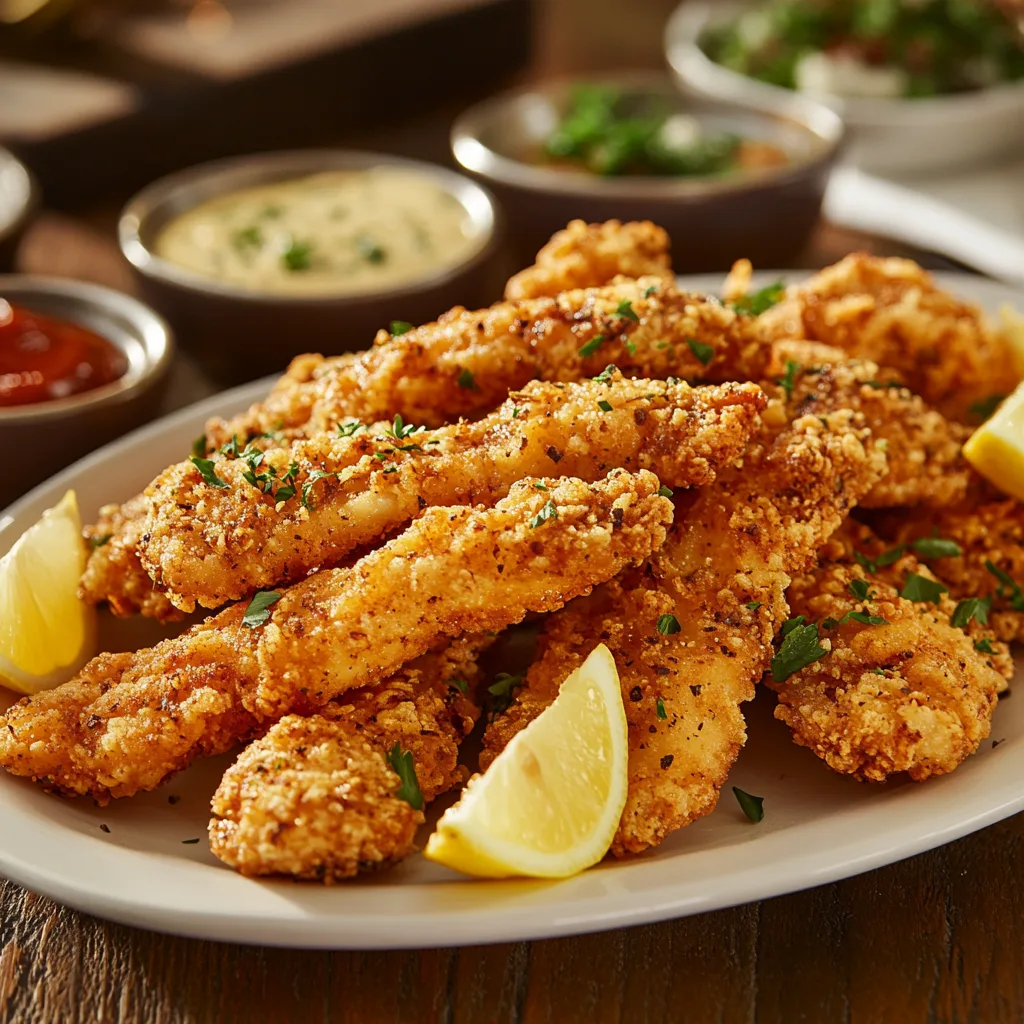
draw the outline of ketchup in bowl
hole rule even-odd
[[[122,350],[105,338],[77,324],[13,305],[0,298],[0,407],[18,406],[64,398],[103,386],[119,379],[128,370],[128,361]]]

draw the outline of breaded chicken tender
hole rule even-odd
[[[589,485],[575,479],[547,480],[543,492],[524,480],[493,508],[431,508],[403,533],[346,569],[323,570],[282,593],[269,608],[269,618],[243,621],[248,608],[237,604],[175,638],[128,655],[102,655],[88,664],[74,681],[19,702],[0,718],[0,765],[12,773],[41,780],[59,791],[105,799],[151,788],[196,757],[225,750],[253,728],[291,713],[310,714],[349,690],[378,683],[447,638],[466,632],[495,632],[533,612],[552,611],[645,558],[663,542],[673,509],[653,473],[614,471],[604,480]]]
[[[656,276],[601,287],[566,291],[554,297],[500,303],[474,312],[457,306],[435,322],[393,337],[383,331],[369,351],[337,357],[299,356],[264,401],[228,421],[214,420],[207,425],[207,442],[211,450],[230,441],[279,430],[287,439],[314,436],[352,418],[368,422],[401,414],[405,421],[435,427],[462,417],[474,418],[491,410],[532,379],[567,382],[594,376],[612,362],[628,376],[712,381],[759,380],[769,355],[755,320],[712,300],[690,294]]]
[[[512,277],[505,288],[505,298],[512,301],[555,295],[568,290],[608,285],[620,276],[633,279],[654,275],[670,281],[673,276],[669,255],[670,241],[665,230],[649,221],[623,223],[616,220],[592,224],[575,219],[564,229],[556,233],[537,255],[535,264]]]
[[[973,422],[971,406],[992,396],[1009,394],[1020,378],[1011,344],[1003,331],[994,327],[978,307],[960,300],[935,286],[933,278],[914,262],[906,259],[873,257],[862,253],[849,256],[787,291],[784,300],[757,318],[761,329],[774,338],[801,338],[823,342],[897,372],[910,388],[949,419],[960,422]]]
[[[284,874],[328,882],[398,861],[413,850],[412,839],[423,814],[395,795],[400,780],[384,757],[397,745],[401,754],[409,753],[425,804],[464,779],[457,762],[459,745],[481,712],[475,696],[480,674],[476,657],[494,640],[480,636],[460,638],[415,660],[382,685],[353,691],[309,718],[287,716],[246,749],[225,775],[214,797],[209,832],[212,852],[246,875]]]
[[[825,654],[787,678],[767,680],[780,699],[775,714],[791,728],[795,742],[811,749],[835,771],[871,781],[884,781],[891,773],[906,772],[916,781],[954,770],[989,733],[991,715],[1012,666],[1008,651],[974,620],[969,633],[950,623],[956,604],[944,594],[934,601],[901,597],[901,589],[911,577],[935,578],[910,554],[880,571],[868,572],[859,565],[826,560],[817,571],[795,579],[788,593],[792,614],[817,625]],[[857,547],[877,556],[883,548],[861,540]]]
[[[168,469],[149,489],[139,548],[141,563],[175,606],[191,612],[197,603],[211,609],[260,589],[298,579],[403,526],[427,506],[494,503],[518,480],[557,472],[593,482],[614,467],[652,469],[670,487],[700,486],[713,480],[717,466],[732,463],[743,451],[767,399],[755,384],[717,385],[694,389],[684,383],[626,379],[610,371],[599,380],[566,385],[532,382],[484,420],[422,432],[398,422],[376,437],[365,432],[344,438],[328,435],[249,457],[221,456],[214,465],[220,484],[210,484],[190,461]]]
[[[868,360],[845,358],[840,350],[808,342],[780,342],[773,346],[773,361],[768,373],[777,378],[788,372],[792,383],[792,400],[803,415],[845,407],[860,413],[875,439],[884,443],[889,471],[859,503],[864,508],[888,508],[910,506],[948,507],[964,499],[973,473],[962,454],[962,445],[970,433],[969,429],[946,419],[941,413],[928,407],[919,396],[889,379],[893,376]]]
[[[343,722],[313,717],[288,716],[272,726],[265,736],[249,745],[224,775],[211,803],[214,816],[208,827],[211,852],[246,876],[283,875],[329,883],[356,875],[359,871],[386,867],[413,852],[415,832],[424,815],[395,793],[401,781],[381,751]]]
[[[632,570],[547,619],[537,657],[513,705],[491,723],[485,736],[484,763],[488,763],[513,737],[554,700],[561,682],[600,641],[610,646],[618,667],[629,728],[629,787],[626,806],[611,851],[619,857],[663,842],[668,834],[710,812],[747,735],[740,705],[754,696],[755,685],[770,664],[775,633],[788,614],[784,591],[792,573],[813,565],[817,549],[840,524],[850,508],[884,473],[885,457],[872,443],[859,417],[845,409],[789,421],[779,388],[779,397],[766,411],[763,432],[740,463],[720,473],[714,484],[678,501],[679,512],[665,545],[640,569]]]
[[[926,553],[918,555],[948,586],[955,599],[982,598],[990,601],[989,621],[996,636],[1003,641],[1024,641],[1024,505],[1001,495],[985,481],[974,475],[967,499],[954,508],[935,513],[914,512],[903,516],[887,515],[878,522],[879,531],[894,544],[912,544],[920,539],[935,536],[954,542],[962,552],[958,557],[928,557]]]

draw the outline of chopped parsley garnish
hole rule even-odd
[[[546,484],[538,481],[533,484],[534,488],[542,491],[546,491],[548,489]]]
[[[94,536],[90,538],[89,545],[92,551],[104,547],[112,538],[112,532],[98,536]]]
[[[425,427],[418,427],[411,425],[406,425],[401,415],[396,413],[392,426],[385,430],[385,434],[398,440],[402,440],[411,435],[419,431],[425,430]]]
[[[476,384],[475,378],[472,372],[465,368],[461,369],[457,378],[457,383],[459,387],[468,390],[480,390]]]
[[[883,553],[876,558],[872,559],[860,552],[854,552],[854,557],[857,563],[868,572],[875,573],[880,567],[884,567],[892,564],[899,560],[904,554],[904,547],[901,545]]]
[[[1011,608],[1016,611],[1024,611],[1024,596],[1020,588],[1009,574],[987,559],[985,563],[986,568],[999,582],[996,592],[998,596],[1009,601]]]
[[[798,363],[794,360],[787,360],[785,375],[776,381],[786,392],[787,399],[791,399],[795,383],[796,375],[800,368]]]
[[[237,434],[233,434],[231,440],[223,445],[218,449],[219,453],[224,455],[229,458],[239,458],[242,450]]]
[[[337,432],[340,437],[352,437],[358,430],[367,429],[364,423],[357,420],[352,420],[337,426]]]
[[[657,632],[663,635],[670,635],[678,633],[682,630],[677,617],[673,614],[662,614],[657,621]]]
[[[950,624],[955,627],[966,628],[972,619],[976,619],[982,625],[987,624],[992,601],[990,597],[986,598],[972,597],[959,601],[950,619]]]
[[[976,651],[992,655],[996,654],[995,650],[992,646],[990,639],[986,638],[974,642],[974,647]]]
[[[658,291],[658,285],[652,285],[647,287],[643,293],[643,297],[646,299],[650,297],[653,294]]]
[[[468,685],[467,681],[459,678],[455,678],[448,681],[449,686],[455,688],[464,693],[468,692]]]
[[[605,335],[599,334],[584,344],[579,350],[579,354],[581,358],[586,358],[595,353],[605,340]],[[607,373],[607,369],[603,372]]]
[[[618,372],[617,367],[613,364],[608,364],[602,372],[593,378],[595,382],[607,384],[609,383],[613,375]],[[581,349],[581,356],[583,353]]]
[[[888,621],[881,617],[862,612],[854,611],[850,611],[841,622],[845,620],[852,620],[865,625],[887,625]]]
[[[299,241],[293,239],[282,254],[281,259],[285,269],[291,272],[297,272],[309,270],[311,266],[311,258],[313,247],[312,243]]]
[[[667,720],[667,715],[663,700],[660,696],[656,700],[656,710],[657,718],[661,720]]]
[[[687,339],[687,345],[694,356],[703,366],[707,366],[714,357],[714,346],[692,339]]]
[[[400,785],[396,793],[397,797],[405,801],[415,810],[421,810],[424,805],[424,801],[415,770],[414,760],[411,751],[402,751],[400,743],[396,742],[387,755],[387,761],[399,777]]]
[[[630,320],[634,322],[639,322],[639,317],[633,309],[630,300],[623,300],[618,305],[615,312],[619,316]]]
[[[739,805],[748,819],[753,823],[757,823],[763,820],[764,815],[763,806],[764,798],[749,794],[733,785],[732,789]]]
[[[215,470],[215,464],[213,460],[199,457],[194,455],[189,459],[196,467],[200,473],[205,483],[211,486],[222,489],[228,489],[230,485],[218,476]]]
[[[885,670],[879,667],[877,667],[870,670],[871,673],[874,674],[885,677]]]
[[[198,457],[204,457],[207,451],[207,441],[206,434],[204,433],[198,436],[192,443],[191,448],[191,454]]]
[[[738,313],[753,316],[757,316],[778,303],[783,298],[785,290],[785,283],[780,280],[742,297],[731,303],[731,307]]]
[[[849,583],[848,588],[853,596],[860,601],[869,601],[873,599],[874,595],[867,581],[860,579],[854,579]]]
[[[757,601],[753,601],[745,604],[744,606],[747,610],[754,611],[758,610],[761,606],[761,602]]]
[[[495,714],[502,712],[510,706],[515,692],[522,684],[524,680],[524,675],[514,675],[503,672],[497,674],[494,682],[488,688],[488,693],[492,696],[491,711]]]
[[[513,406],[511,413],[512,419],[518,419],[520,414],[523,410],[517,406]]]
[[[612,405],[606,400],[600,400],[597,404],[600,409],[604,412],[608,412],[612,411]]]
[[[246,610],[241,623],[250,628],[255,628],[262,625],[269,620],[271,614],[270,609],[282,596],[281,592],[267,591],[258,591],[252,598]]]
[[[785,637],[796,628],[802,626],[806,621],[806,617],[802,615],[798,615],[785,621],[781,627],[781,635]]]
[[[926,558],[935,558],[958,557],[962,556],[962,550],[954,541],[936,537],[923,537],[914,541],[910,546],[919,554]]]
[[[900,382],[894,381],[882,382],[875,380],[863,382],[863,385],[876,389],[901,389],[906,386]]]
[[[257,225],[253,225],[246,228],[235,231],[232,235],[231,241],[234,248],[241,252],[262,247],[264,241],[261,228]]]
[[[558,518],[558,511],[552,499],[550,499],[542,508],[539,513],[530,520],[530,528],[536,528],[549,519]]]
[[[398,337],[405,334],[414,329],[414,325],[406,321],[398,320],[392,320],[389,327],[390,333],[393,337]]]
[[[286,501],[295,495],[297,490],[296,481],[297,475],[299,471],[299,466],[293,461],[289,467],[288,471],[282,479],[280,485],[274,493],[273,496],[276,502],[281,502]]]
[[[356,248],[360,257],[370,263],[375,264],[379,264],[385,261],[387,257],[386,251],[373,239],[365,235],[358,235],[355,241]]]
[[[1004,394],[993,394],[982,400],[973,403],[969,408],[969,412],[978,419],[978,421],[983,422],[991,417],[1007,396]]]
[[[661,484],[658,491],[658,495],[667,498],[672,498],[674,494],[671,488]]]
[[[312,499],[312,489],[316,482],[335,474],[322,470],[316,470],[311,472],[301,487],[301,502],[302,506],[311,510],[314,506]]]
[[[805,624],[801,622],[784,633],[784,640],[771,662],[771,673],[775,682],[780,683],[828,653],[819,643],[817,624]]]
[[[935,581],[916,573],[908,573],[903,588],[900,593],[900,597],[916,602],[925,602],[938,603],[942,594],[948,592],[948,588]]]

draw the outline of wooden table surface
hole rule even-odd
[[[0,1024],[30,1022],[326,1021],[347,1022],[468,1022],[755,1021],[766,1024],[806,1021],[900,1024],[1024,1021],[1024,910],[1018,877],[1024,870],[1023,814],[933,852],[852,879],[793,895],[668,923],[568,939],[457,949],[402,952],[307,952],[236,946],[156,935],[78,914],[8,882],[0,882]],[[671,2],[628,5],[619,0],[541,0],[536,72],[606,66],[658,64],[657,36]],[[21,248],[20,269],[93,280],[130,290],[131,282],[112,241],[114,203],[107,209],[41,216]],[[853,247],[881,243],[822,229],[805,256],[806,266],[821,265]],[[423,124],[411,128],[422,140]],[[624,17],[629,31],[616,31]]]

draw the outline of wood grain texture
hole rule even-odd
[[[543,1024],[681,1021],[774,1024],[828,1021],[855,1024],[983,1024],[1024,1019],[1024,918],[1017,879],[1024,868],[1023,814],[942,849],[850,880],[781,898],[668,923],[576,938],[453,950],[331,953],[241,947],[154,935],[77,914],[9,883],[0,883],[0,1024],[143,1022],[149,1024],[331,1021],[340,1024],[395,1021],[404,1024]]]

